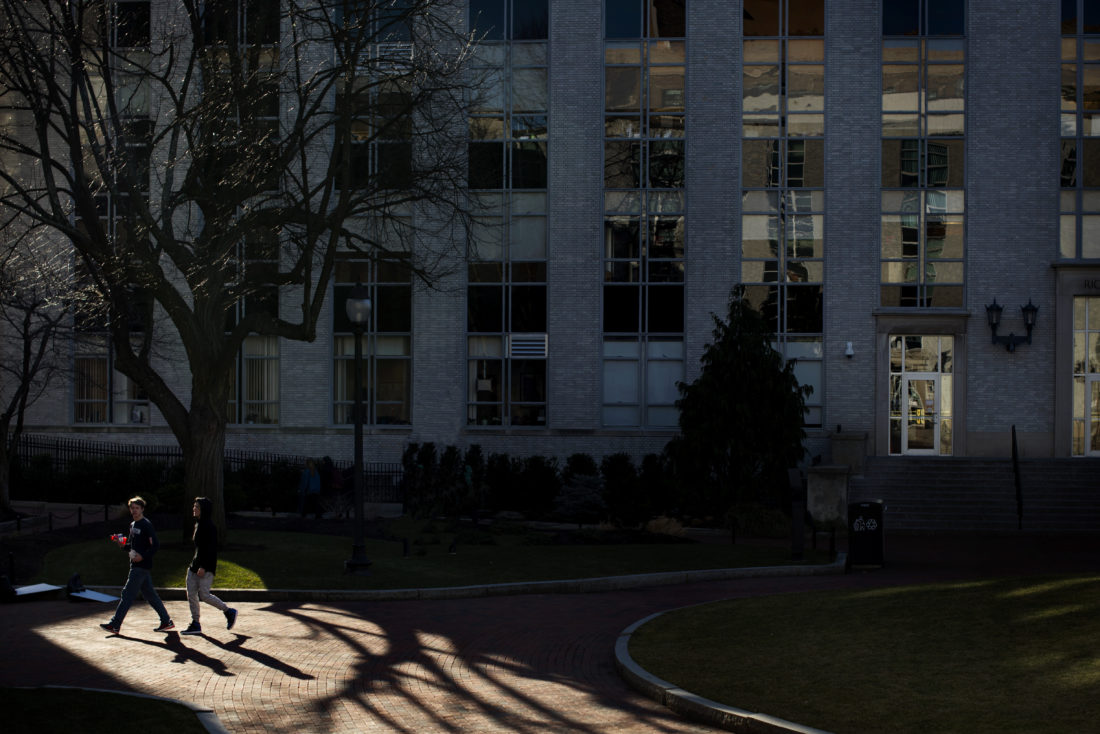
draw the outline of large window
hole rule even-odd
[[[236,359],[233,384],[228,406],[229,423],[250,425],[279,423],[280,379],[279,342],[276,337],[251,334],[246,337]],[[269,282],[278,266],[279,248],[279,234],[273,231],[255,230],[239,245],[234,265],[239,276],[229,283],[230,288],[240,289],[245,282]],[[231,331],[243,317],[251,313],[261,313],[274,316],[278,314],[279,303],[277,286],[267,286],[244,294],[227,315],[226,332]]]
[[[1100,3],[1093,0],[1062,0],[1061,126],[1062,142],[1060,220],[1060,256],[1069,259],[1100,259]]]
[[[686,4],[683,0],[604,0],[605,42],[604,236],[602,246],[603,282],[603,424],[609,426],[675,426],[678,420],[676,383],[684,377],[684,270],[686,239],[685,152]]]
[[[148,397],[138,386],[114,368],[114,354],[109,336],[105,330],[93,331],[88,330],[78,332],[74,341],[73,420],[79,424],[114,424],[149,425],[150,409]]]
[[[482,39],[473,68],[480,88],[470,107],[469,182],[476,210],[469,242],[467,305],[467,425],[542,428],[547,425],[547,180],[547,114],[549,109],[547,67],[548,4],[543,0],[482,0],[470,3],[470,24]]]
[[[360,376],[364,409],[364,423],[368,425],[407,425],[411,423],[412,276],[406,260],[397,256],[375,260],[357,259],[352,253],[345,253],[337,263],[332,298],[334,333],[333,422],[344,425],[354,423],[355,332],[346,312],[346,301],[358,283],[365,287],[372,304],[371,321],[363,331],[361,345],[362,359]]]
[[[1074,297],[1073,302],[1073,400],[1072,456],[1100,456],[1100,297]]]
[[[273,164],[277,159],[280,105],[279,84],[281,3],[273,0],[205,0],[202,13],[205,49],[203,92],[206,103],[220,106],[226,113],[209,121],[196,145],[206,148],[206,162],[215,169],[212,174],[248,179],[251,184],[273,189],[278,188],[280,172]]]
[[[817,0],[746,0],[743,45],[741,255],[741,278],[747,300],[765,316],[775,336],[775,347],[787,358],[796,360],[796,373],[800,383],[814,388],[807,400],[807,425],[822,424],[823,377],[822,373],[824,248],[824,3]]]
[[[963,301],[965,245],[965,84],[966,42],[964,37],[965,3],[958,0],[892,0],[883,4],[881,263],[880,305],[891,307],[962,307]]]

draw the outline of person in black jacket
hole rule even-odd
[[[196,520],[193,536],[195,553],[187,572],[186,581],[187,598],[189,603],[192,619],[189,626],[181,633],[187,635],[197,635],[202,633],[200,622],[200,602],[205,602],[222,611],[227,621],[227,629],[232,629],[237,619],[237,610],[231,608],[211,592],[217,565],[218,543],[217,530],[213,522],[213,501],[205,497],[196,497],[193,506],[193,516]]]
[[[120,634],[121,625],[129,609],[139,592],[159,615],[160,625],[153,631],[160,632],[168,632],[176,628],[157,593],[152,581],[152,569],[153,557],[159,547],[159,541],[151,521],[143,515],[146,503],[139,495],[129,499],[128,507],[133,519],[126,542],[122,547],[127,551],[130,559],[130,570],[113,617],[106,623],[100,624],[101,628],[113,634]]]

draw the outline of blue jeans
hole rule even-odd
[[[128,577],[121,593],[121,597],[111,622],[119,628],[139,592],[158,615],[162,624],[169,622],[170,618],[152,582],[151,572],[147,569],[131,565]]]

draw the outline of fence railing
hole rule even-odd
[[[26,466],[34,457],[49,456],[53,470],[62,473],[66,471],[70,462],[76,460],[115,458],[132,462],[155,462],[170,466],[183,460],[182,449],[176,444],[148,445],[95,441],[71,437],[23,434],[15,451],[19,461]],[[363,483],[366,502],[404,502],[403,480],[404,471],[401,463],[371,462],[364,465]],[[226,468],[230,471],[239,471],[249,466],[268,470],[277,465],[302,467],[309,458],[319,458],[299,455],[235,449],[226,449],[223,456]],[[350,461],[333,461],[333,466],[344,478],[345,490],[351,490],[353,469]]]

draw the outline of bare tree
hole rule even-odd
[[[249,334],[312,341],[341,250],[367,258],[400,257],[422,283],[433,284],[465,246],[463,103],[468,91],[464,63],[471,50],[459,4],[446,0],[47,0],[0,0],[0,102],[21,125],[0,133],[0,154],[15,164],[0,169],[0,208],[70,249],[81,293],[92,295],[81,307],[109,334],[116,369],[140,387],[163,416],[183,450],[188,493],[214,497],[223,533],[222,464],[235,361]],[[157,359],[157,346],[178,345],[189,374],[176,381],[173,360]]]
[[[23,248],[23,243],[18,239],[11,244],[0,265],[0,440],[0,516],[11,512],[11,471],[23,430],[26,411],[46,390],[54,376],[64,368],[58,345],[68,322],[67,308],[58,297],[59,276],[66,270],[65,263],[48,262],[35,260],[34,253]]]

